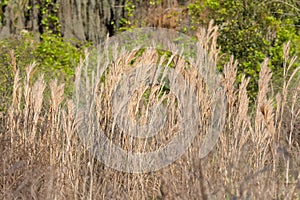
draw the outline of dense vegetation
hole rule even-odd
[[[283,74],[283,68],[284,58],[282,52],[283,44],[292,40],[291,55],[295,54],[300,55],[300,1],[279,1],[237,0],[233,1],[221,0],[206,0],[203,5],[199,5],[200,1],[188,5],[189,12],[193,19],[193,24],[207,23],[207,20],[214,19],[216,24],[220,26],[220,36],[217,41],[226,62],[232,54],[239,61],[238,74],[239,83],[243,74],[251,78],[249,86],[250,95],[253,101],[257,93],[257,82],[260,69],[260,64],[266,57],[270,58],[269,66],[273,71],[277,86],[283,83],[280,76]],[[201,13],[207,13],[204,18],[199,17]]]
[[[239,61],[237,83],[240,83],[243,74],[251,78],[248,87],[251,102],[255,101],[258,87],[258,76],[260,69],[260,64],[265,57],[269,57],[269,66],[274,74],[275,89],[282,85],[283,64],[284,60],[282,52],[284,43],[291,41],[291,55],[300,55],[300,10],[299,1],[288,0],[284,1],[265,1],[239,0],[235,1],[219,0],[202,0],[186,1],[154,0],[148,1],[128,0],[122,3],[117,1],[112,3],[117,9],[121,6],[122,10],[113,10],[114,15],[109,15],[104,13],[107,18],[103,24],[101,36],[90,37],[98,33],[84,27],[85,32],[83,37],[67,34],[78,30],[68,29],[70,25],[63,13],[62,1],[44,0],[38,5],[33,5],[32,1],[27,1],[22,4],[2,0],[0,6],[0,20],[2,28],[2,34],[5,27],[10,26],[9,38],[2,38],[0,42],[1,46],[1,58],[0,70],[2,75],[0,91],[5,92],[6,96],[11,92],[10,87],[12,79],[12,68],[7,68],[10,58],[9,51],[14,49],[18,64],[22,71],[29,62],[35,60],[39,66],[37,71],[46,74],[46,79],[50,79],[54,76],[61,80],[66,80],[65,84],[69,85],[70,81],[74,75],[74,68],[83,54],[84,47],[89,42],[98,44],[100,37],[105,38],[105,32],[111,35],[136,27],[149,26],[155,26],[175,29],[195,37],[199,27],[207,27],[210,21],[214,20],[215,24],[219,26],[219,34],[217,45],[221,48],[218,69],[221,70],[232,54]],[[28,30],[23,23],[27,20],[27,24],[33,23]],[[104,0],[102,10],[109,9]],[[82,20],[97,16],[88,16],[82,15]],[[39,16],[37,25],[32,18]],[[72,91],[68,85],[67,94]],[[298,64],[297,61],[293,68]],[[0,107],[3,111],[3,106]]]
[[[0,199],[96,199],[295,199],[300,198],[300,108],[299,104],[300,92],[299,78],[300,34],[300,1],[296,0],[273,1],[243,0],[101,0],[69,0],[28,0],[22,1],[0,0]],[[213,68],[218,68],[222,76],[221,86],[225,90],[227,101],[226,123],[216,146],[210,154],[203,159],[199,159],[199,149],[203,141],[202,134],[197,135],[192,145],[181,158],[172,164],[156,172],[141,174],[123,173],[105,166],[96,160],[79,137],[77,129],[79,122],[73,109],[77,106],[72,95],[76,80],[86,75],[78,70],[86,66],[87,62],[81,62],[101,40],[125,31],[144,26],[151,26],[173,29],[187,34],[203,45],[209,53],[208,57],[216,58]],[[149,148],[160,148],[162,143],[172,138],[175,125],[171,122],[160,135],[150,138],[134,140],[136,146],[132,145],[132,139],[123,134],[116,134],[111,127],[112,116],[107,111],[111,110],[109,93],[114,89],[114,83],[129,66],[134,66],[136,61],[160,62],[162,57],[166,59],[163,63],[174,63],[172,52],[142,50],[135,54],[127,54],[119,64],[116,71],[108,70],[98,91],[87,84],[87,89],[91,92],[97,101],[93,102],[98,109],[99,119],[104,124],[107,136],[122,148],[145,151]],[[211,95],[202,83],[191,78],[203,93],[199,101],[202,111],[200,115],[203,132],[207,131],[211,113],[210,109]],[[139,98],[131,100],[133,105],[146,112],[150,104],[155,104],[159,98],[154,97],[150,98],[151,90],[146,90],[148,100],[141,103]],[[167,99],[169,115],[176,117],[176,103],[171,93],[164,93],[159,89],[159,97]],[[184,68],[184,62],[179,62],[179,67]],[[214,20],[215,27],[210,23]]]
[[[144,22],[138,21],[134,18],[136,7],[137,16],[141,8],[133,6],[135,1],[127,1],[127,13],[125,22],[126,28],[132,28],[146,24],[176,29],[190,35],[195,36],[199,27],[207,27],[210,21],[214,20],[215,24],[219,26],[219,36],[217,44],[221,49],[221,56],[219,68],[221,70],[232,54],[239,61],[237,82],[240,83],[243,74],[251,78],[248,88],[249,93],[252,103],[257,95],[258,83],[258,76],[260,69],[260,65],[266,56],[270,58],[269,65],[274,74],[274,82],[278,88],[282,83],[283,64],[284,60],[282,52],[284,42],[291,41],[291,55],[300,55],[300,2],[291,0],[281,1],[237,0],[200,0],[180,2],[170,9],[165,8],[167,2],[160,0],[150,1],[149,10],[155,11],[154,16],[149,16]],[[299,62],[292,67],[294,68]]]

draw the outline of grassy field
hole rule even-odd
[[[289,71],[296,58],[289,56],[289,44],[286,44],[284,49],[285,61],[282,88],[274,88],[272,84],[272,74],[269,68],[267,59],[261,65],[261,70],[259,80],[259,91],[255,104],[250,106],[246,88],[249,80],[243,76],[241,85],[236,84],[237,63],[233,59],[224,67],[221,84],[226,93],[227,102],[226,123],[215,148],[205,158],[199,159],[199,149],[202,143],[201,132],[196,136],[192,145],[180,159],[168,166],[158,171],[139,174],[121,172],[105,166],[91,155],[77,133],[78,122],[75,111],[76,106],[72,98],[65,98],[64,93],[64,85],[54,80],[47,85],[42,75],[35,83],[31,79],[35,64],[29,65],[26,71],[26,77],[21,78],[16,64],[12,63],[14,69],[14,83],[11,103],[6,112],[1,113],[0,120],[0,199],[300,199],[300,108],[299,104],[300,92],[300,86],[296,71]],[[110,70],[110,76],[106,77],[106,88],[95,91],[95,96],[103,98],[98,101],[99,117],[105,125],[109,126],[111,117],[108,111],[112,108],[107,105],[109,92],[121,72]],[[199,115],[202,124],[208,123],[209,115],[210,96],[202,83],[196,83],[203,89],[199,103],[202,107],[202,111]],[[212,36],[200,34],[198,39],[210,53],[211,58],[217,60],[216,37],[216,32],[207,32]],[[165,137],[172,137],[173,126],[171,122],[161,135],[154,137],[149,144],[154,144],[154,148],[159,148],[160,142],[168,141]],[[120,133],[114,137],[109,127],[106,134],[110,136],[114,142],[119,142],[123,148],[127,148],[131,145],[130,140]],[[125,69],[132,57],[131,53],[121,62],[117,62],[117,69]],[[147,52],[142,58],[151,62],[159,57],[153,52]],[[177,110],[174,102],[167,105],[169,110]],[[80,76],[80,69],[84,67],[83,61],[78,68],[76,75]],[[140,100],[137,98],[133,100],[133,107],[138,105]],[[149,104],[154,103],[158,99],[149,97]],[[164,94],[167,100],[174,98],[171,94]],[[44,97],[48,90],[50,98]],[[202,132],[206,132],[206,127],[202,126]],[[137,149],[142,150],[140,144]]]

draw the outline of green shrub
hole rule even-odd
[[[70,96],[73,90],[72,86],[73,86],[74,71],[78,64],[80,59],[84,55],[83,49],[88,45],[81,45],[81,47],[76,47],[73,43],[79,44],[77,41],[72,43],[65,40],[57,34],[45,33],[39,37],[25,31],[20,35],[12,38],[8,38],[0,40],[0,94],[1,98],[0,103],[0,111],[5,110],[6,105],[11,97],[14,74],[14,68],[12,64],[12,57],[10,54],[11,50],[14,50],[14,54],[16,61],[16,66],[20,71],[21,78],[25,78],[25,70],[28,65],[35,61],[36,63],[36,67],[33,76],[34,81],[40,74],[44,74],[45,81],[47,82],[55,78],[60,82],[65,84],[65,95]]]
[[[83,55],[83,48],[77,48],[69,42],[66,42],[63,38],[56,34],[46,33],[41,36],[41,41],[38,46],[35,50],[35,57],[37,61],[39,70],[46,75],[45,78],[46,81],[56,78],[60,82],[65,83],[66,91],[67,95],[71,94],[75,68],[78,64],[80,59]]]
[[[218,44],[221,49],[221,59],[219,65],[221,70],[224,63],[226,63],[232,54],[239,61],[237,82],[240,83],[243,74],[251,78],[248,87],[249,96],[253,102],[258,90],[257,82],[260,69],[260,64],[266,56],[270,58],[269,66],[272,70],[274,74],[274,79],[277,85],[280,85],[280,74],[282,74],[284,61],[282,53],[283,44],[292,40],[291,54],[299,54],[299,25],[300,21],[299,14],[299,10],[294,5],[293,1],[281,2],[277,1],[239,0],[207,0],[203,1],[198,0],[188,5],[188,12],[191,24],[190,29],[198,26],[207,24],[212,18],[220,28],[220,35],[218,39]]]
[[[23,33],[23,34],[17,37],[7,38],[0,40],[0,111],[3,111],[8,104],[11,97],[13,83],[14,81],[14,71],[15,71],[14,67],[17,67],[19,69],[21,77],[24,77],[26,66],[33,62],[35,59],[35,50],[38,44],[36,40],[34,39],[33,35],[27,33]],[[14,58],[16,63],[14,64],[17,66],[13,66]],[[13,55],[12,53],[13,50]]]

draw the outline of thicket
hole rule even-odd
[[[219,37],[217,43],[220,49],[220,59],[218,65],[219,70],[222,71],[224,65],[232,54],[238,61],[238,74],[236,83],[239,84],[244,73],[250,80],[248,91],[251,102],[255,101],[258,87],[258,76],[260,69],[260,64],[265,57],[269,58],[269,65],[274,75],[273,81],[275,88],[281,87],[284,61],[282,51],[284,43],[291,41],[291,55],[300,55],[300,2],[291,0],[283,1],[234,0],[205,0],[183,1],[155,0],[144,1],[126,0],[122,9],[122,16],[119,21],[113,18],[109,20],[107,28],[115,30],[107,30],[111,34],[142,26],[156,26],[175,29],[195,37],[199,27],[207,26],[210,20],[214,20],[219,27]],[[0,40],[1,49],[0,58],[1,84],[0,88],[1,96],[5,96],[2,100],[1,104],[6,101],[7,96],[11,93],[10,85],[12,84],[12,67],[7,67],[11,61],[10,50],[14,49],[18,64],[23,72],[26,65],[34,60],[37,62],[37,72],[44,73],[46,80],[56,77],[60,80],[64,80],[67,85],[66,93],[70,94],[72,90],[69,85],[74,75],[74,68],[83,54],[83,49],[87,44],[71,38],[67,40],[63,37],[61,29],[63,20],[59,18],[60,2],[49,0],[44,0],[38,5],[31,5],[24,8],[28,15],[37,8],[41,16],[39,27],[40,33],[23,31],[14,37]],[[10,1],[1,1],[0,26],[5,22],[5,9]],[[296,62],[293,68],[300,63]],[[0,107],[3,111],[3,106]]]
[[[196,0],[195,2],[188,5],[188,10],[191,17],[192,28],[203,24],[207,24],[209,20],[214,19],[216,24],[220,27],[220,35],[218,39],[218,44],[221,49],[221,53],[223,57],[220,61],[220,70],[232,54],[238,61],[238,75],[237,80],[239,84],[243,74],[251,78],[248,88],[249,94],[253,101],[256,96],[258,87],[258,77],[260,70],[260,64],[266,56],[270,59],[268,65],[272,70],[275,87],[282,86],[282,80],[284,57],[282,51],[284,43],[291,41],[291,55],[300,55],[300,2],[291,0],[281,1],[237,0],[204,0],[206,1]],[[298,62],[292,67],[295,68],[299,62]]]
[[[134,1],[127,1],[126,18],[124,25],[120,30],[134,28],[141,25],[159,26],[167,28],[173,28],[190,35],[194,37],[200,27],[207,27],[210,21],[214,20],[215,24],[219,26],[219,36],[217,44],[220,49],[221,58],[218,64],[219,71],[222,71],[224,65],[232,55],[238,60],[238,69],[237,84],[240,84],[242,76],[250,77],[250,82],[248,86],[248,93],[252,103],[256,99],[258,88],[258,77],[260,70],[260,65],[266,56],[269,60],[268,66],[271,68],[274,75],[273,81],[274,87],[278,90],[282,85],[282,80],[284,57],[282,53],[284,43],[291,41],[291,55],[300,55],[300,2],[291,0],[281,1],[237,0],[208,0],[180,1],[176,4],[172,4],[173,8],[167,8],[167,4],[174,1],[152,0],[140,6],[148,9],[148,14],[152,12],[152,17],[145,17],[143,22],[135,20],[134,16],[139,14],[141,8],[132,6]],[[295,68],[300,62],[296,62],[292,68]]]
[[[61,34],[61,25],[57,14],[59,6],[55,1],[46,0],[41,2],[41,4],[35,6],[43,16],[40,26],[40,33],[30,32],[24,29],[17,34],[10,37],[1,39],[0,44],[0,92],[1,96],[0,105],[0,111],[5,111],[7,106],[11,99],[13,81],[15,69],[13,67],[12,63],[16,62],[16,65],[20,71],[20,77],[24,79],[26,72],[26,66],[34,62],[36,65],[36,70],[32,72],[32,79],[36,80],[39,75],[43,73],[46,83],[55,78],[61,83],[65,83],[65,95],[70,96],[73,90],[73,83],[75,68],[78,64],[80,59],[83,55],[83,49],[88,46],[88,42],[83,43],[73,38],[65,39]],[[1,5],[1,9],[3,12],[9,1],[2,1]],[[34,6],[31,6],[26,8],[29,13],[32,10]],[[2,11],[1,20],[2,22],[6,19]]]
[[[24,78],[26,66],[34,62],[36,63],[36,69],[33,73],[33,80],[36,80],[40,74],[45,74],[45,80],[47,83],[51,80],[55,78],[61,83],[64,83],[66,87],[66,95],[71,95],[74,75],[75,71],[75,67],[79,62],[80,59],[83,55],[83,48],[78,48],[71,43],[67,42],[63,38],[56,34],[50,33],[45,33],[39,37],[42,40],[38,40],[30,33],[24,32],[20,35],[13,38],[7,38],[0,41],[1,50],[0,51],[0,88],[1,98],[0,111],[3,111],[10,99],[12,93],[13,77],[14,77],[13,73],[16,69],[11,65],[12,61],[16,63],[20,70],[21,78]],[[13,61],[13,56],[17,58]]]

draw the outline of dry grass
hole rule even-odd
[[[216,147],[207,157],[199,160],[199,147],[202,143],[201,134],[197,135],[191,148],[179,159],[171,165],[156,172],[140,174],[131,174],[117,171],[105,166],[92,157],[77,133],[78,120],[75,115],[75,105],[72,100],[63,98],[64,87],[55,80],[47,87],[44,82],[42,76],[34,83],[30,82],[34,63],[27,68],[27,75],[24,82],[20,82],[19,71],[15,70],[15,79],[13,89],[13,98],[7,113],[0,117],[1,126],[0,131],[0,156],[1,160],[0,169],[0,199],[146,199],[300,199],[300,166],[299,149],[300,112],[299,101],[300,85],[295,83],[296,72],[290,72],[290,67],[296,58],[288,58],[288,43],[284,50],[286,61],[283,87],[281,92],[273,94],[271,89],[271,82],[272,74],[267,66],[267,59],[262,63],[259,82],[259,90],[254,111],[249,108],[246,88],[249,80],[243,77],[242,82],[237,88],[235,84],[237,63],[233,59],[224,67],[223,78],[221,83],[226,92],[227,102],[226,124]],[[132,148],[132,142],[121,133],[111,131],[109,96],[114,84],[118,81],[120,73],[125,72],[129,62],[135,54],[129,54],[119,60],[115,66],[111,66],[110,75],[106,77],[106,86],[98,89],[95,93],[95,100],[98,110],[98,117],[105,126],[108,136],[124,148]],[[176,101],[172,94],[164,94],[162,98],[167,99],[167,104],[171,121],[161,133],[145,145],[145,141],[136,141],[137,150],[156,148],[173,136],[172,132],[176,127]],[[218,52],[215,45],[217,34],[217,30],[214,26],[207,31],[202,31],[199,35],[199,42],[206,41],[203,46],[209,51],[212,59],[216,60]],[[200,81],[195,84],[204,90],[199,94],[201,107],[203,112],[199,113],[201,123],[206,124],[209,117],[210,94],[206,92],[204,83]],[[132,101],[131,112],[136,116],[137,111],[147,112],[147,105],[141,105],[140,100],[137,95]],[[145,53],[139,62],[155,62],[158,54],[150,51]],[[155,97],[159,89],[155,87],[150,95],[148,104],[156,103],[161,100]],[[86,65],[83,61],[77,70],[77,78]],[[50,90],[51,96],[49,100],[43,98],[46,89]],[[181,72],[186,73],[183,61],[178,61]],[[202,132],[207,129],[203,125]],[[47,108],[42,107],[49,104]]]

